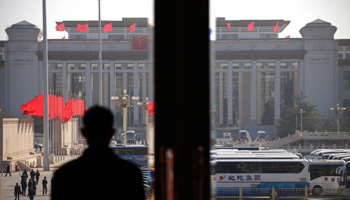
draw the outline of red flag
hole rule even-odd
[[[290,38],[290,35],[289,35],[287,36],[286,37],[286,38]]]
[[[129,31],[130,33],[134,31],[135,31],[136,23],[132,24],[129,28]]]
[[[154,114],[155,112],[155,101],[151,101],[153,102],[150,102],[148,106],[149,114]]]
[[[77,32],[88,32],[88,24],[82,25],[78,24],[77,28]]]
[[[108,24],[107,23],[104,27],[104,32],[111,32],[112,30],[112,23]]]
[[[66,123],[70,120],[71,120],[73,115],[71,114],[73,114],[72,111],[72,107],[74,103],[74,99],[70,99],[66,104],[64,107],[64,123]]]
[[[65,39],[65,35],[64,37],[61,39]]]
[[[25,104],[20,107],[23,111],[23,115],[35,115],[40,117],[43,116],[43,100],[44,102],[43,94],[31,100],[26,104]]]
[[[278,31],[278,23],[276,23],[276,26],[274,28],[274,32],[277,33]]]
[[[56,31],[64,31],[64,23],[61,24],[57,25],[56,26]]]
[[[248,25],[247,29],[250,31],[253,31],[254,29],[254,22],[253,22],[249,24]]]
[[[227,27],[230,31],[230,23],[227,23]]]

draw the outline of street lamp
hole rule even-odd
[[[339,134],[339,127],[340,129],[339,120],[339,115],[342,114],[343,111],[347,109],[343,107],[338,106],[340,105],[338,103],[336,107],[337,108],[330,108],[330,110],[335,112],[337,115],[337,120],[336,118],[337,126],[337,131]]]
[[[147,99],[143,102],[138,102],[137,105],[141,107],[146,113],[145,121],[146,125],[146,144],[148,144],[148,125],[149,127],[148,117],[149,111],[148,106],[149,104],[148,97],[145,98]]]
[[[127,93],[126,95],[126,89],[124,89],[123,94],[118,97],[119,96],[113,96],[112,95],[111,100],[115,102],[116,106],[120,107],[118,108],[123,108],[123,119],[124,137],[124,145],[126,145],[126,137],[127,119],[127,108],[129,107],[133,107],[132,102],[133,104],[135,100],[137,102],[139,99],[139,97],[135,96],[130,97]]]
[[[302,110],[304,109],[300,109],[299,114],[300,112],[301,118],[301,134],[303,131],[303,127],[302,114],[306,112]]]

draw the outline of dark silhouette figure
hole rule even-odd
[[[32,187],[30,188],[29,189],[27,197],[29,196],[30,200],[33,200],[34,198],[34,194],[35,196],[34,191]]]
[[[21,182],[22,190],[22,195],[25,196],[26,194],[27,183],[25,179],[22,178]]]
[[[43,195],[46,194],[47,194],[47,181],[45,176],[42,182],[43,188]]]
[[[34,195],[36,195],[36,189],[37,191],[36,183],[33,177],[32,179],[32,184],[33,182],[32,186],[34,191]]]
[[[28,187],[28,194],[29,196],[29,192],[32,188],[33,191],[33,184],[32,179],[29,179],[29,181],[27,185]]]
[[[14,189],[15,200],[18,199],[19,200],[20,195],[21,193],[21,189],[19,185],[18,184],[17,182],[16,185]]]
[[[35,174],[36,180],[36,184],[40,183],[39,182],[39,180],[40,174],[38,169],[37,172]]]
[[[82,135],[86,138],[89,147],[80,158],[65,165],[58,169],[54,175],[52,185],[52,200],[102,199],[135,200],[144,200],[145,198],[141,172],[138,167],[131,163],[122,159],[118,158],[108,146],[109,143],[115,132],[113,125],[113,115],[109,110],[98,106],[95,106],[87,111],[83,120],[84,126],[81,130]],[[107,169],[113,169],[113,172],[102,176],[98,173],[91,173],[93,172],[106,170]],[[97,184],[90,184],[92,183],[99,183]]]
[[[31,170],[30,174],[32,180],[35,176],[35,173],[32,168],[32,172]]]
[[[27,180],[28,176],[28,174],[26,170],[27,169],[25,169],[22,174],[22,177],[26,178],[24,179]]]
[[[7,164],[5,177],[6,177],[9,172],[10,176],[12,176],[10,171],[10,167],[9,164]]]

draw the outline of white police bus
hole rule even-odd
[[[216,159],[216,177],[217,195],[218,197],[229,196],[239,196],[239,188],[242,187],[243,191],[243,195],[254,196],[271,196],[272,187],[276,188],[275,192],[277,196],[303,196],[305,193],[305,187],[309,188],[309,178],[308,161],[304,159],[272,159],[268,160],[252,159],[244,159],[240,160],[234,159]]]
[[[340,179],[340,175],[336,173],[337,169],[338,169],[343,166],[345,162],[341,160],[331,160],[319,161],[315,160],[317,161],[311,161],[309,162],[310,174],[310,187],[311,191],[314,196],[327,195],[336,195],[338,192],[338,183]]]

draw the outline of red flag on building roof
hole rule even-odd
[[[132,24],[129,28],[129,31],[130,33],[134,31],[135,31],[136,23]]]
[[[254,22],[253,22],[249,24],[248,25],[247,29],[250,31],[253,31],[254,29]]]
[[[230,23],[227,23],[227,27],[230,31]]]
[[[278,31],[278,22],[277,22],[275,27],[274,28],[274,32],[277,33]]]
[[[112,23],[108,24],[107,23],[104,27],[104,32],[111,32],[112,30]]]
[[[286,38],[290,38],[290,35],[289,35],[287,36],[286,37]]]
[[[88,32],[88,24],[83,25],[79,24],[77,26],[77,32]]]
[[[57,25],[56,26],[56,31],[64,31],[64,23],[61,24]]]

